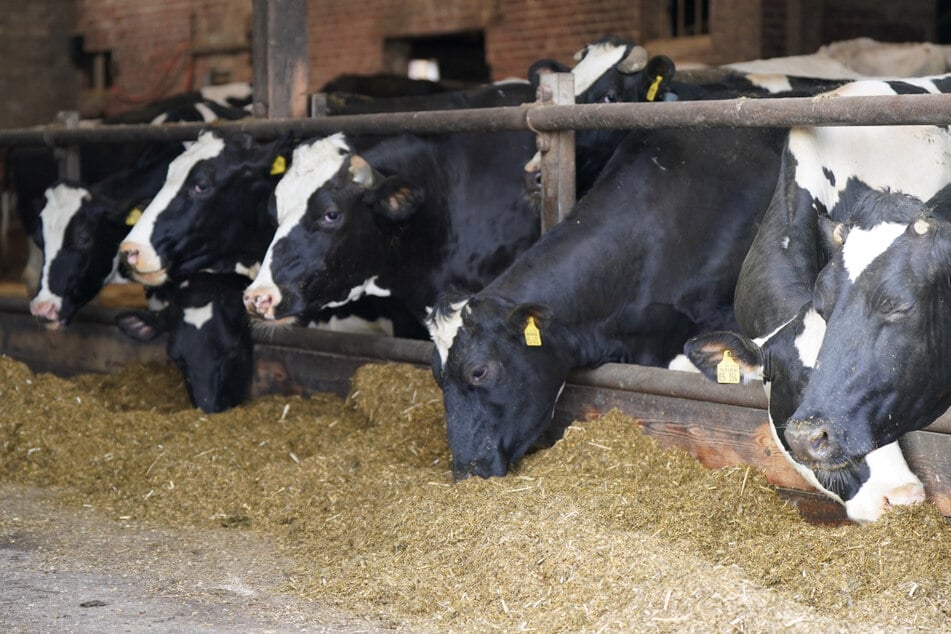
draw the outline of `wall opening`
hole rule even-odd
[[[491,80],[489,67],[485,62],[484,31],[475,30],[436,35],[386,38],[384,42],[384,63],[387,72],[398,75],[462,85],[487,83]]]

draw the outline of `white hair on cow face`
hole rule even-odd
[[[622,60],[627,48],[624,44],[598,43],[587,47],[584,57],[572,68],[571,72],[574,76],[576,96],[585,92],[601,77]]]
[[[427,327],[440,357],[441,363],[445,365],[450,350],[457,334],[463,323],[462,313],[468,302],[468,298],[451,304],[448,311],[430,310],[427,320]]]
[[[61,299],[50,292],[49,281],[50,268],[55,255],[61,250],[67,227],[72,219],[80,209],[84,200],[90,197],[89,191],[81,187],[70,185],[64,183],[48,188],[45,192],[46,203],[40,213],[44,245],[43,248],[44,258],[39,290],[35,300],[44,300]]]
[[[868,229],[852,228],[849,233],[842,252],[844,266],[849,275],[850,281],[854,283],[860,274],[877,257],[886,251],[897,238],[905,232],[907,225],[893,222],[884,222]]]
[[[258,274],[249,289],[268,287],[274,287],[271,264],[274,245],[289,234],[293,228],[299,224],[306,211],[308,201],[315,191],[325,184],[341,167],[350,148],[342,132],[310,142],[299,145],[294,150],[290,166],[275,188],[278,226],[261,266]]]
[[[225,144],[223,139],[211,131],[206,131],[201,133],[197,141],[173,160],[169,165],[165,183],[143,212],[142,216],[126,237],[125,241],[149,245],[156,220],[160,213],[165,210],[182,188],[193,167],[200,161],[216,157],[223,151]],[[158,264],[152,265],[157,268]]]

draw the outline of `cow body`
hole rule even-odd
[[[770,129],[648,130],[630,132],[589,192],[565,220],[553,228],[490,285],[470,298],[445,295],[431,315],[430,330],[439,352],[433,357],[434,373],[443,390],[454,473],[458,476],[500,476],[550,430],[554,405],[571,369],[614,361],[661,365],[673,359],[689,336],[714,324],[734,323],[731,304],[736,275],[773,188],[769,179],[777,174],[784,131]],[[530,319],[540,330],[541,346],[527,346],[524,333]]]
[[[503,132],[420,137],[405,135],[390,137],[356,154],[347,138],[337,135],[298,146],[290,172],[276,189],[274,201],[280,223],[259,275],[245,296],[251,314],[273,322],[314,309],[338,306],[368,294],[399,298],[421,322],[440,289],[450,285],[475,290],[485,285],[539,236],[539,218],[518,174],[535,147],[531,133]]]
[[[947,286],[946,230],[951,172],[951,135],[946,128],[933,126],[791,129],[775,194],[741,271],[736,294],[736,315],[745,336],[719,332],[691,342],[686,352],[711,377],[725,349],[742,359],[751,377],[761,373],[769,396],[770,418],[778,444],[807,480],[845,505],[848,516],[858,521],[875,521],[889,504],[904,504],[924,499],[921,484],[909,470],[895,441],[905,432],[926,426],[951,404],[944,358],[948,350],[945,303],[951,299]],[[845,95],[896,94],[948,91],[948,76],[910,80],[854,82],[835,92]],[[782,336],[793,329],[799,336]]]
[[[254,372],[252,336],[242,300],[243,291],[249,280],[245,275],[198,273],[184,280],[163,286],[158,294],[167,305],[160,310],[140,310],[122,311],[116,315],[116,324],[129,336],[140,341],[149,341],[167,333],[167,355],[181,371],[192,403],[206,412],[219,412],[238,405],[248,397]]]

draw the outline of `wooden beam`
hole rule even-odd
[[[565,218],[574,206],[576,194],[575,134],[573,130],[565,130],[558,132],[537,132],[537,145],[541,155],[541,176],[542,232],[546,231]],[[541,75],[538,100],[555,105],[567,105],[574,104],[574,76],[570,73],[552,73]],[[527,114],[527,120],[531,128],[530,118]]]
[[[308,70],[307,0],[253,0],[252,36],[253,104],[254,115],[258,117],[275,118],[301,118],[307,115]]]

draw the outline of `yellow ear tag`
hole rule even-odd
[[[142,216],[142,211],[139,207],[135,207],[130,210],[125,220],[125,224],[128,226],[134,226]]]
[[[525,345],[532,347],[537,347],[542,346],[540,331],[535,323],[534,318],[530,316],[524,330]]]
[[[663,79],[663,75],[657,75],[653,82],[650,86],[646,94],[646,99],[650,102],[654,101],[657,95],[658,90]]]
[[[717,382],[721,384],[739,384],[741,376],[739,364],[732,358],[732,354],[729,350],[723,351],[723,358],[717,366]]]
[[[274,160],[271,167],[270,171],[270,175],[276,175],[283,174],[286,170],[286,158],[282,155],[278,155]]]

